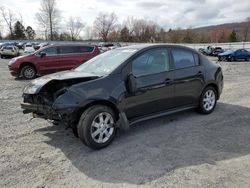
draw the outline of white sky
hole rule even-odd
[[[160,25],[166,29],[173,28],[179,28],[196,27],[238,21],[243,21],[245,18],[250,16],[250,0],[175,0],[103,0],[57,0],[57,6],[61,11],[63,22],[66,22],[67,18],[71,16],[76,17],[81,17],[84,22],[91,27],[95,18],[99,12],[115,12],[117,15],[121,24],[127,16],[132,16],[136,18],[143,18],[155,21]],[[36,12],[38,12],[40,4],[40,0],[0,0],[0,6],[4,6],[11,9],[16,12],[21,12],[25,26],[29,25],[36,29],[37,27],[35,16]]]

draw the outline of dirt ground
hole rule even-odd
[[[20,188],[41,187],[145,187],[239,187],[250,187],[250,62],[221,62],[224,71],[225,83],[224,91],[215,111],[210,115],[201,115],[193,111],[189,111],[140,123],[134,126],[126,133],[120,134],[110,146],[100,151],[94,151],[84,146],[79,139],[75,138],[70,130],[66,130],[61,126],[54,126],[45,120],[37,119],[31,119],[31,115],[23,115],[20,106],[22,89],[28,81],[16,80],[10,76],[7,66],[9,60],[0,60],[0,187],[16,187]]]

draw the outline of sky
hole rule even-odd
[[[128,16],[132,16],[135,18],[142,18],[154,21],[164,28],[166,29],[196,27],[219,24],[242,21],[249,17],[250,17],[250,0],[176,0],[57,0],[57,6],[60,11],[63,18],[61,22],[65,22],[71,16],[76,17],[80,17],[87,25],[92,26],[93,22],[100,12],[107,12],[109,13],[114,12],[118,17],[121,24]],[[0,5],[11,9],[15,12],[23,14],[22,15],[25,26],[30,25],[34,28],[37,28],[37,24],[35,16],[39,9],[41,0],[0,0]]]

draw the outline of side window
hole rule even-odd
[[[80,52],[83,53],[89,53],[93,51],[94,49],[94,47],[90,46],[80,46],[79,49],[80,47]]]
[[[158,48],[160,49],[156,49],[150,50],[146,52],[141,55],[139,55],[136,59],[132,61],[132,71],[133,75],[137,77],[140,76],[155,74],[167,71],[169,71],[169,57],[167,49],[163,48]]]
[[[180,69],[185,68],[192,67],[196,65],[197,65],[196,61],[195,61],[193,53],[187,50],[179,49],[173,49],[172,52],[174,63],[175,69]]]
[[[64,46],[60,47],[60,54],[70,54],[79,53],[79,48],[78,48],[74,46]]]
[[[47,48],[42,51],[43,52],[47,54],[45,55],[54,55],[59,54],[57,52],[57,48],[55,47],[50,47],[52,48]]]

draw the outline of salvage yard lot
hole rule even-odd
[[[136,124],[128,132],[120,134],[110,146],[102,150],[96,151],[90,149],[83,145],[80,140],[74,137],[71,131],[61,126],[54,126],[44,120],[32,119],[30,115],[23,115],[20,106],[22,89],[28,81],[16,80],[10,76],[7,65],[9,60],[1,60],[0,65],[0,187],[103,187],[191,187],[249,187],[250,183],[250,62],[220,62],[224,72],[224,90],[216,109],[211,115],[201,115],[193,111],[189,111]]]

